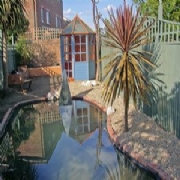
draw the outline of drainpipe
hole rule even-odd
[[[36,34],[37,26],[37,4],[36,0],[33,0],[33,4],[34,16],[34,33]],[[35,40],[36,38],[36,37],[35,35]]]

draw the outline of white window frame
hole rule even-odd
[[[50,24],[50,11],[48,10],[46,10],[46,23],[49,24]]]
[[[44,18],[45,12],[45,11],[44,7],[41,7],[41,22],[43,22],[44,24],[45,16]]]
[[[62,20],[62,17],[59,17],[59,28],[62,28],[62,22],[61,24]]]
[[[56,15],[56,28],[60,28],[60,23],[59,19],[60,19],[58,15]]]

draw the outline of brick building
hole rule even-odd
[[[29,29],[42,27],[55,28],[63,28],[63,1],[61,0],[28,0],[27,2],[26,0],[25,8],[27,13],[27,17],[29,21]]]

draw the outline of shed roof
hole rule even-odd
[[[62,35],[77,34],[89,34],[96,33],[85,23],[84,22],[84,21],[80,19],[78,15],[76,15],[72,21],[63,29],[62,34]]]

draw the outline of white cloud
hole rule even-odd
[[[65,9],[63,13],[66,15],[70,15],[75,14],[74,10],[73,12],[71,8],[70,8],[66,10]]]
[[[104,8],[104,10],[109,11],[112,9],[115,10],[116,8],[114,5],[110,4],[108,6]]]

